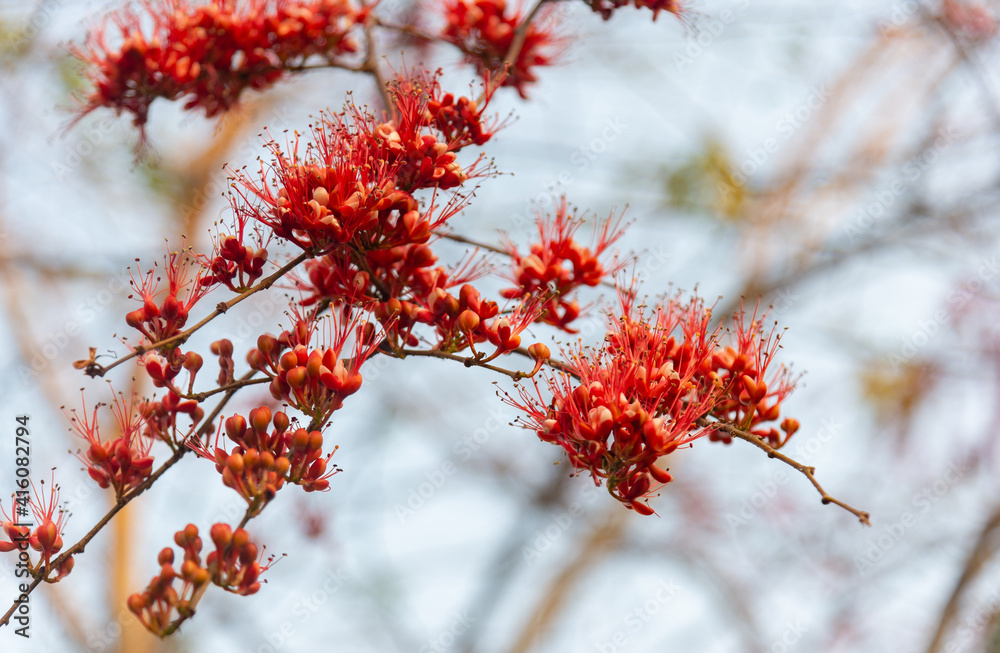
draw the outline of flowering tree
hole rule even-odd
[[[514,8],[502,0],[448,1],[394,17],[382,5],[340,1],[215,0],[206,3],[148,0],[112,13],[72,50],[87,80],[74,123],[103,113],[128,117],[135,131],[137,162],[157,155],[148,133],[152,112],[171,103],[220,123],[245,119],[244,108],[298,78],[318,87],[335,68],[356,73],[367,102],[348,97],[337,109],[317,104],[307,131],[275,136],[262,124],[265,155],[254,164],[233,160],[225,171],[228,204],[205,251],[172,238],[162,262],[137,261],[130,271],[132,308],[118,322],[128,328],[115,351],[102,341],[73,367],[93,380],[127,369],[133,384],[103,392],[89,383],[79,407],[64,410],[79,447],[76,456],[112,506],[74,542],[63,542],[67,514],[59,509],[58,469],[49,484],[19,481],[12,503],[2,505],[0,550],[25,562],[25,585],[0,622],[9,625],[37,586],[66,579],[90,545],[130,504],[153,488],[176,484],[180,462],[197,458],[189,473],[218,479],[238,497],[243,515],[229,521],[177,524],[173,543],[158,552],[153,580],[129,594],[127,608],[152,634],[167,638],[194,616],[212,586],[241,596],[256,595],[276,557],[266,554],[267,534],[251,536],[252,524],[281,493],[337,492],[338,473],[352,466],[352,451],[339,452],[340,412],[366,390],[365,379],[381,360],[441,359],[456,377],[479,367],[503,381],[496,402],[514,412],[516,424],[561,449],[571,477],[583,476],[638,516],[653,516],[691,446],[710,448],[741,441],[805,477],[825,504],[835,504],[867,526],[870,514],[826,492],[812,466],[784,449],[802,428],[783,408],[800,380],[781,359],[779,327],[759,299],[781,285],[755,277],[724,303],[707,304],[696,294],[642,284],[641,262],[615,250],[627,233],[622,212],[595,221],[560,196],[538,207],[534,238],[524,246],[505,234],[487,243],[466,234],[480,206],[476,193],[506,171],[505,161],[489,158],[497,135],[517,131],[517,124],[493,108],[506,93],[528,102],[542,69],[561,62],[571,37],[553,2]],[[199,344],[197,338],[265,294],[282,303],[281,316],[254,328],[246,348],[226,337]],[[987,13],[946,1],[937,19],[966,44],[988,40],[994,31]],[[678,2],[586,2],[605,21],[624,13],[694,20],[690,8]],[[724,210],[736,215],[746,198],[746,173],[729,166],[707,167]],[[464,63],[457,75],[429,65],[442,50],[457,53]],[[599,340],[574,339],[590,313],[604,319]],[[585,306],[584,292],[604,293],[600,307]],[[450,246],[470,247],[463,256],[446,263]],[[694,187],[688,168],[672,177]],[[541,341],[555,335],[564,339],[551,347]]]
[[[585,472],[627,508],[644,515],[656,514],[650,502],[671,480],[669,457],[704,436],[716,441],[745,440],[806,475],[827,503],[837,503],[868,524],[868,515],[825,493],[808,467],[778,453],[800,426],[780,410],[796,382],[785,367],[774,363],[779,336],[763,314],[738,310],[730,327],[713,326],[712,309],[679,293],[645,307],[637,280],[623,284],[625,266],[608,253],[623,231],[613,217],[599,223],[589,245],[577,236],[584,220],[564,199],[538,218],[538,240],[526,254],[510,243],[503,249],[483,244],[456,267],[440,265],[432,246],[443,238],[470,242],[452,230],[460,215],[474,210],[471,181],[496,174],[484,154],[459,162],[465,148],[484,148],[503,125],[488,109],[493,96],[508,85],[526,99],[537,68],[556,61],[560,39],[544,1],[525,14],[500,1],[448,2],[440,8],[446,26],[438,33],[381,20],[377,5],[357,5],[348,0],[289,2],[216,0],[204,5],[150,1],[113,15],[77,51],[93,84],[80,115],[104,109],[131,116],[142,141],[154,100],[184,101],[184,108],[214,117],[235,109],[245,94],[263,91],[289,76],[320,68],[347,68],[371,77],[383,106],[366,110],[349,101],[341,112],[319,112],[308,134],[267,143],[271,158],[254,171],[230,168],[232,219],[221,226],[212,253],[173,250],[161,267],[132,274],[133,296],[140,306],[124,317],[136,334],[122,340],[131,352],[108,364],[95,351],[74,366],[95,378],[120,365],[134,363],[160,393],[140,397],[131,389],[117,392],[111,405],[117,436],[101,436],[97,407],[68,412],[73,428],[85,443],[78,456],[96,483],[114,493],[115,505],[89,533],[72,546],[64,546],[57,494],[18,495],[5,519],[3,551],[18,552],[25,540],[38,555],[30,560],[31,589],[64,578],[91,539],[128,503],[140,496],[190,451],[214,464],[214,472],[247,502],[239,524],[214,523],[209,530],[214,550],[203,558],[199,528],[191,523],[176,532],[183,563],[168,546],[156,558],[162,568],[146,589],[129,597],[128,606],[152,633],[166,637],[192,616],[210,585],[243,595],[256,593],[269,565],[244,529],[285,486],[297,485],[307,492],[331,490],[336,434],[334,413],[363,386],[363,366],[373,356],[441,358],[507,375],[519,384],[504,400],[522,412],[522,425],[565,450],[574,473]],[[287,328],[277,336],[261,331],[255,348],[240,353],[224,338],[202,353],[186,347],[191,335],[241,302],[282,282],[294,291]],[[387,80],[378,47],[381,30],[433,46],[459,48],[481,79],[477,98],[444,91],[439,74],[423,70],[418,60]],[[597,347],[565,345],[556,359],[544,343],[522,344],[533,324],[572,333],[581,309],[574,292],[603,284],[617,292],[604,343]],[[513,284],[492,301],[473,284],[487,272],[484,249],[510,258],[505,276]],[[226,414],[226,406],[239,390],[266,382],[271,398],[245,414]],[[679,15],[683,9],[672,1],[636,6]],[[207,356],[216,357],[220,373],[209,380],[201,372]],[[626,2],[592,5],[606,20]],[[533,361],[530,371],[500,365],[501,359]],[[22,506],[31,506],[37,526],[21,526]],[[249,369],[237,377],[236,357],[245,358]],[[211,311],[201,310],[212,293],[218,302]],[[166,447],[167,455],[153,453],[154,442]]]

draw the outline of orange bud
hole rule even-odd
[[[457,322],[460,329],[465,333],[470,333],[476,330],[480,323],[479,315],[472,311],[473,310],[465,309],[459,316]]]
[[[797,419],[791,418],[787,418],[781,422],[781,428],[786,434],[786,439],[794,434],[800,428],[800,424]]]
[[[550,350],[544,343],[536,343],[528,347],[529,354],[535,361],[547,361],[551,356]]]
[[[261,406],[250,411],[249,415],[250,419],[250,423],[254,431],[258,433],[263,433],[267,431],[272,416],[270,409],[265,406]]]

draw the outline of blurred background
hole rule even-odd
[[[33,593],[31,640],[0,632],[2,651],[207,652],[265,653],[282,650],[525,653],[529,651],[1000,652],[1000,451],[1000,275],[1000,105],[996,2],[706,0],[689,6],[683,21],[623,7],[606,23],[581,2],[557,4],[558,29],[569,38],[560,65],[541,70],[527,102],[503,88],[492,108],[514,118],[485,149],[503,175],[483,180],[467,210],[451,222],[463,236],[496,243],[501,229],[520,245],[531,243],[535,211],[563,193],[594,219],[624,209],[631,226],[619,245],[651,295],[694,288],[724,315],[759,298],[785,331],[780,359],[806,375],[783,409],[803,424],[785,452],[810,465],[830,494],[872,514],[871,529],[835,506],[824,506],[805,478],[743,442],[727,446],[701,439],[669,461],[675,479],[652,504],[659,516],[630,513],[585,477],[571,478],[562,451],[509,424],[517,415],[495,395],[513,388],[508,379],[446,361],[376,357],[331,429],[340,468],[328,493],[283,492],[247,530],[282,559],[251,598],[210,591],[178,634],[161,643],[146,633],[124,605],[157,572],[156,555],[186,523],[237,522],[245,505],[202,460],[189,456],[93,540],[66,580]],[[56,477],[71,516],[64,539],[75,543],[112,504],[68,453],[80,447],[60,409],[109,400],[107,384],[71,368],[93,345],[99,353],[126,352],[129,266],[149,267],[183,242],[207,252],[214,223],[228,217],[224,166],[251,165],[263,151],[260,131],[303,130],[319,109],[375,100],[371,79],[340,70],[315,70],[245,99],[240,110],[214,122],[159,100],[152,106],[147,156],[136,160],[137,133],[128,120],[98,109],[69,129],[84,78],[67,50],[119,2],[0,2],[0,444],[0,487],[12,486],[14,416],[31,416],[33,479]],[[225,336],[235,342],[237,367],[260,331],[280,332],[287,300],[281,290],[241,305],[191,341],[195,348]],[[454,49],[407,54],[445,70],[445,87],[463,93],[475,76]],[[588,343],[602,338],[601,292],[592,292],[580,336]],[[379,11],[399,20],[423,10],[431,27],[441,21],[433,8],[386,0]],[[0,600],[15,597],[13,560],[0,559]],[[124,366],[108,376],[122,390],[133,373]],[[401,70],[398,43],[384,43],[389,63]],[[442,257],[461,258],[464,247],[442,242]],[[256,406],[251,389],[230,411]],[[534,339],[549,343],[555,335],[538,328]]]

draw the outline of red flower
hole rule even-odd
[[[614,262],[609,270],[600,260],[609,247],[622,236],[621,221],[609,218],[595,226],[592,248],[584,247],[575,240],[574,236],[583,223],[582,219],[572,215],[564,196],[556,205],[555,214],[551,217],[538,214],[539,241],[531,246],[529,255],[522,254],[510,241],[505,244],[512,261],[512,279],[518,286],[501,291],[502,297],[527,299],[534,298],[543,302],[541,321],[558,327],[570,333],[576,332],[568,325],[579,316],[580,309],[576,301],[566,297],[575,289],[582,286],[595,286],[620,267]]]
[[[122,393],[114,394],[111,408],[117,427],[117,437],[107,442],[102,440],[97,419],[98,410],[103,404],[96,405],[89,417],[85,406],[81,417],[75,410],[66,413],[76,434],[87,441],[89,445],[85,452],[77,452],[77,457],[84,463],[90,476],[102,488],[113,487],[117,499],[121,499],[128,491],[138,486],[151,474],[154,458],[150,454],[152,440],[143,435],[144,419],[142,412],[135,405],[133,396],[127,401]]]
[[[713,416],[755,434],[776,448],[782,447],[798,428],[798,421],[786,418],[780,425],[783,435],[774,427],[761,427],[765,422],[777,422],[781,416],[781,403],[795,387],[796,380],[792,378],[790,370],[783,365],[773,371],[772,363],[779,347],[780,336],[774,324],[769,331],[764,326],[766,314],[757,317],[756,308],[749,321],[743,308],[734,317],[734,342],[729,346],[718,348],[711,363],[710,381],[721,386],[725,395],[713,411]],[[723,431],[715,431],[710,439],[728,442],[732,439]]]
[[[269,227],[274,234],[315,255],[321,255],[335,246],[363,239],[379,227],[383,216],[395,211],[404,214],[417,208],[415,200],[407,193],[396,188],[394,176],[397,166],[379,157],[375,146],[339,114],[325,114],[311,127],[312,139],[303,158],[299,158],[299,136],[294,139],[287,155],[274,140],[267,145],[275,157],[270,167],[262,164],[259,182],[239,173],[234,176],[239,199],[232,198],[235,211]]]
[[[735,347],[718,347],[721,329],[710,330],[711,311],[697,297],[683,303],[678,295],[657,304],[651,312],[636,303],[634,290],[619,291],[620,310],[609,316],[609,330],[601,348],[580,348],[565,353],[570,361],[567,372],[552,373],[547,382],[551,400],[544,398],[537,383],[533,392],[520,388],[520,398],[507,397],[505,401],[527,413],[521,424],[537,432],[540,439],[564,447],[574,468],[589,471],[597,482],[605,478],[609,492],[628,507],[646,515],[653,513],[646,500],[672,477],[660,464],[660,458],[716,430],[700,421],[709,416],[732,423],[780,447],[798,427],[796,420],[786,419],[780,425],[787,435],[781,440],[776,431],[757,428],[760,423],[779,419],[779,403],[794,387],[783,367],[772,379],[770,389],[763,380],[776,350],[777,340],[773,331],[765,337],[756,315],[747,323],[742,312],[736,317]]]
[[[0,552],[20,551],[27,557],[27,547],[41,553],[41,558],[31,572],[41,572],[47,578],[51,559],[64,547],[62,536],[69,513],[58,507],[59,499],[59,486],[54,483],[54,475],[47,497],[44,491],[44,481],[41,481],[42,491],[31,484],[33,497],[29,497],[26,489],[19,490],[12,503],[12,513],[10,517],[0,504],[0,524],[9,541],[0,543]],[[60,580],[73,569],[73,559],[71,555],[59,567],[56,577],[48,580],[54,582]],[[27,516],[27,506],[31,511],[33,520]],[[30,528],[35,525],[33,532]]]
[[[167,546],[158,555],[159,572],[150,582],[143,592],[131,595],[127,600],[127,605],[149,631],[162,638],[174,633],[182,623],[193,615],[207,583],[211,582],[227,591],[245,596],[256,593],[260,588],[259,576],[270,567],[271,559],[266,566],[259,563],[257,546],[251,542],[247,532],[241,528],[234,531],[227,524],[217,523],[210,530],[214,551],[210,552],[203,563],[201,554],[203,541],[196,526],[191,523],[175,534],[174,541],[183,551],[183,560],[179,571],[174,568],[175,552]],[[174,586],[177,579],[182,581],[179,592]]]
[[[466,55],[468,61],[476,65],[481,74],[505,75],[501,85],[515,87],[522,98],[526,98],[526,86],[538,80],[531,68],[553,64],[565,39],[555,34],[551,10],[547,6],[530,24],[519,52],[508,70],[505,65],[505,59],[514,41],[516,30],[525,18],[520,7],[509,13],[506,0],[446,0],[444,7],[447,24],[442,35],[444,39],[458,46]]]
[[[211,258],[199,255],[199,261],[207,272],[199,281],[200,285],[210,286],[221,283],[233,291],[241,293],[249,289],[263,273],[263,268],[268,259],[268,252],[265,246],[265,240],[259,231],[259,224],[253,227],[255,246],[244,245],[248,218],[247,212],[235,212],[236,235],[221,235],[215,245],[215,255]]]
[[[342,407],[344,399],[360,389],[362,382],[360,368],[376,349],[381,339],[376,333],[374,325],[361,322],[359,317],[351,315],[350,305],[345,305],[342,310],[346,315],[330,317],[324,335],[326,344],[312,350],[307,342],[294,344],[287,339],[280,339],[265,335],[258,338],[258,347],[248,353],[247,359],[253,369],[260,371],[272,379],[269,389],[275,398],[284,401],[312,418],[317,425],[324,425],[334,411]],[[342,358],[348,339],[354,334],[353,350],[349,359]]]
[[[129,267],[132,284],[143,304],[142,307],[126,315],[126,323],[139,331],[153,344],[178,334],[186,324],[189,312],[193,307],[211,288],[202,281],[202,272],[200,268],[192,282],[187,280],[188,272],[187,257],[173,251],[168,257],[165,265],[168,283],[167,292],[158,305],[156,300],[160,294],[160,276],[154,276],[156,270],[149,270],[144,276],[140,271],[138,280]]]
[[[184,0],[143,0],[144,17],[128,9],[111,17],[121,36],[121,45],[108,45],[104,26],[90,34],[85,50],[77,50],[75,54],[91,66],[89,73],[96,88],[86,100],[85,113],[102,106],[132,113],[134,123],[141,129],[146,122],[150,105],[157,97],[174,101],[187,97],[186,109],[200,107],[209,118],[234,107],[245,88],[261,89],[271,85],[315,54],[331,62],[341,55],[357,51],[357,44],[347,35],[353,26],[365,20],[368,10],[351,4],[350,0],[325,0],[278,2],[270,0],[214,0],[206,6],[192,7]],[[145,18],[152,19],[152,31],[147,37],[140,28]]]
[[[307,492],[329,490],[329,478],[341,470],[328,464],[337,448],[323,456],[323,434],[318,431],[308,431],[302,428],[290,429],[291,422],[285,413],[279,411],[273,415],[266,406],[250,410],[249,420],[239,415],[235,415],[225,420],[216,436],[212,450],[206,444],[194,443],[188,445],[201,456],[216,463],[216,470],[222,475],[223,483],[237,492],[248,502],[250,514],[258,514],[287,482],[301,486]],[[223,432],[236,446],[228,452],[219,444]]]
[[[657,305],[652,316],[636,305],[632,294],[621,292],[621,314],[609,315],[609,331],[604,345],[597,349],[580,348],[568,353],[570,373],[556,373],[547,379],[552,401],[545,401],[536,383],[534,393],[520,389],[520,400],[507,399],[528,414],[522,424],[536,431],[542,440],[558,444],[566,450],[575,469],[588,470],[596,480],[606,479],[609,492],[628,507],[646,515],[653,512],[646,501],[659,485],[669,482],[670,476],[657,460],[707,433],[696,421],[708,414],[718,399],[718,389],[701,387],[697,377],[712,355],[713,336],[707,332],[710,313],[697,298],[684,305],[674,298]]]
[[[191,435],[194,428],[204,415],[204,409],[200,407],[196,401],[183,399],[173,391],[169,391],[162,399],[143,402],[139,409],[142,413],[143,423],[142,436],[150,440],[160,440],[166,442],[173,449],[180,445]],[[187,429],[180,429],[177,420],[181,414],[187,414],[191,423]]]
[[[488,121],[483,115],[495,89],[486,78],[482,106],[467,97],[454,98],[452,94],[444,94],[437,80],[440,72],[433,74],[423,72],[397,78],[389,87],[391,120],[380,122],[357,116],[356,123],[371,125],[362,128],[379,149],[378,155],[396,169],[396,184],[409,193],[421,188],[452,188],[462,185],[468,178],[487,174],[478,164],[483,160],[482,155],[464,169],[457,162],[456,153],[467,145],[484,145],[498,128],[496,121]]]

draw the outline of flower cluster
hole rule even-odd
[[[81,417],[74,409],[67,415],[76,434],[88,442],[88,448],[76,455],[84,464],[90,477],[102,488],[112,488],[118,500],[148,478],[151,473],[154,459],[150,452],[153,439],[150,435],[143,412],[134,405],[134,396],[126,400],[121,393],[115,395],[111,407],[116,424],[117,437],[107,442],[102,441],[97,415],[100,404],[88,415],[85,406]]]
[[[518,286],[501,291],[502,296],[511,299],[536,299],[542,303],[541,321],[571,333],[576,333],[569,325],[581,314],[577,300],[567,297],[574,290],[582,286],[596,286],[608,275],[619,269],[614,263],[609,270],[599,259],[613,243],[621,237],[620,220],[606,219],[596,228],[592,247],[588,248],[575,241],[574,236],[583,223],[582,219],[572,215],[564,196],[556,204],[556,210],[551,219],[540,214],[537,222],[540,240],[530,247],[530,254],[522,254],[513,243],[506,242],[512,265],[512,279]]]
[[[519,8],[509,12],[506,0],[446,0],[444,6],[446,25],[441,37],[460,48],[481,73],[506,74],[501,84],[514,87],[522,98],[526,98],[526,86],[538,80],[532,68],[554,64],[565,39],[555,34],[553,17],[548,8],[542,10],[542,14],[526,26],[522,43],[509,67],[505,64],[515,42],[517,30],[523,25],[525,18]]]
[[[303,158],[299,157],[299,138],[286,150],[273,141],[268,145],[275,159],[270,166],[261,164],[260,181],[236,173],[237,196],[232,199],[237,215],[265,226],[274,235],[318,256],[338,248],[372,251],[425,243],[434,229],[460,210],[461,203],[434,204],[424,212],[412,194],[421,189],[449,189],[458,187],[477,171],[463,169],[456,161],[456,152],[471,144],[480,145],[489,140],[495,128],[483,115],[491,93],[487,90],[482,108],[474,100],[443,94],[435,77],[426,77],[400,78],[390,89],[392,119],[378,121],[351,105],[341,114],[323,114],[311,128],[311,138]]]
[[[33,574],[38,574],[50,582],[56,582],[71,572],[74,565],[74,558],[70,555],[60,564],[54,577],[48,577],[52,558],[63,548],[62,534],[69,515],[59,505],[59,487],[53,483],[47,497],[44,491],[44,480],[41,492],[32,484],[33,498],[29,497],[26,487],[18,490],[13,501],[11,515],[8,515],[0,504],[0,527],[9,540],[0,542],[0,552],[18,551],[20,559],[19,566],[26,568]],[[38,561],[33,567],[30,561],[29,547],[41,555]],[[34,519],[28,518],[28,508]]]
[[[381,340],[374,325],[351,319],[351,306],[344,306],[342,318],[329,318],[324,336],[326,343],[318,348],[310,348],[309,342],[315,323],[299,318],[296,323],[297,327],[276,337],[268,334],[261,335],[257,341],[257,347],[248,352],[247,359],[252,369],[262,373],[271,379],[270,390],[273,397],[286,402],[309,417],[318,425],[325,425],[332,413],[341,408],[345,399],[359,390],[363,381],[360,371],[361,366],[373,353]],[[346,361],[341,357],[352,335],[354,339],[352,355]]]
[[[225,234],[220,236],[213,258],[202,257],[202,264],[206,271],[199,281],[201,285],[208,286],[222,284],[234,292],[243,292],[250,288],[263,273],[263,269],[268,259],[268,250],[258,241],[256,248],[244,244],[244,239],[248,216],[241,214],[237,216],[236,235]]]
[[[172,101],[187,98],[186,109],[201,108],[209,118],[232,108],[245,89],[265,89],[315,55],[333,63],[339,56],[357,51],[357,43],[348,35],[352,27],[365,21],[368,10],[347,0],[247,0],[214,0],[205,6],[191,6],[184,0],[142,0],[145,13],[153,22],[149,37],[141,29],[142,18],[129,9],[112,17],[121,35],[121,45],[109,46],[104,27],[91,33],[86,49],[76,53],[86,63],[95,88],[86,101],[86,112],[101,106],[132,114],[134,123],[141,128],[147,121],[150,104],[158,97]]]
[[[213,550],[204,557],[198,528],[190,524],[174,536],[184,555],[176,569],[174,548],[159,552],[159,571],[143,592],[129,596],[128,606],[151,632],[166,637],[191,616],[210,584],[244,596],[258,591],[264,566],[243,525],[260,513],[284,486],[297,485],[307,492],[326,491],[339,468],[330,463],[337,449],[324,432],[336,411],[363,386],[362,365],[378,352],[392,357],[432,356],[485,367],[519,381],[549,368],[547,378],[506,400],[525,412],[522,424],[565,450],[575,471],[587,471],[629,509],[649,515],[649,497],[672,479],[663,458],[704,435],[725,442],[735,426],[777,449],[799,428],[780,406],[795,384],[785,369],[772,366],[779,339],[756,315],[737,314],[728,345],[700,299],[668,298],[650,311],[636,302],[634,289],[622,290],[603,344],[564,352],[568,362],[554,361],[546,344],[521,345],[528,327],[539,322],[572,334],[581,309],[574,294],[581,288],[598,286],[622,267],[608,252],[622,234],[620,218],[599,221],[589,244],[577,238],[583,221],[562,198],[551,216],[538,215],[538,240],[525,251],[506,241],[506,251],[485,247],[511,259],[507,288],[492,298],[472,284],[489,270],[479,248],[453,266],[440,264],[435,246],[439,238],[474,243],[450,232],[450,220],[464,211],[474,194],[470,181],[496,174],[481,149],[503,125],[486,111],[499,86],[514,87],[523,98],[539,67],[552,64],[562,47],[552,3],[540,3],[528,14],[502,0],[443,0],[445,26],[435,37],[413,25],[393,25],[374,16],[377,4],[350,0],[206,0],[196,7],[187,0],[140,0],[143,16],[130,9],[113,16],[122,44],[109,47],[103,28],[92,34],[82,57],[94,84],[85,111],[101,107],[129,113],[141,131],[154,99],[180,100],[211,117],[232,109],[246,89],[263,89],[314,61],[372,75],[385,110],[372,114],[349,102],[341,112],[322,112],[305,134],[294,133],[283,146],[270,138],[259,170],[231,169],[233,221],[217,234],[211,254],[171,253],[158,271],[132,274],[133,295],[142,304],[124,318],[139,335],[131,353],[104,367],[97,362],[96,349],[75,365],[95,377],[132,358],[164,395],[136,401],[117,394],[111,407],[118,433],[106,441],[99,433],[97,410],[69,414],[73,429],[88,445],[78,454],[95,482],[114,491],[118,509],[141,493],[190,450],[212,462],[223,483],[247,501],[247,513],[237,529],[219,522],[211,527]],[[219,338],[207,348],[219,363],[207,388],[194,391],[204,356],[187,348],[197,331],[244,300],[279,283],[294,294],[286,310],[291,325],[277,337],[260,329],[245,358],[250,370],[238,377],[235,346]],[[458,47],[478,70],[483,88],[465,97],[443,91],[438,73],[417,70],[383,83],[376,30],[391,30]],[[70,572],[74,558],[49,568],[62,545],[63,512],[55,516],[55,488],[46,501],[37,493],[30,505],[36,524],[20,523],[3,513],[1,551],[40,552],[33,574],[51,582]],[[624,4],[681,15],[679,0],[586,0],[605,19]],[[237,390],[266,383],[272,398],[245,413],[219,417]],[[236,294],[192,326],[187,325],[195,305],[221,285]],[[530,372],[502,368],[493,360],[515,352],[535,363]],[[161,440],[175,453],[153,474],[152,441]],[[359,56],[354,34],[364,29],[366,48]],[[68,551],[80,552],[99,527]],[[26,518],[27,502],[12,514]]]
[[[284,412],[273,413],[266,407],[259,407],[250,411],[249,420],[237,414],[226,419],[211,450],[206,445],[190,444],[199,455],[214,462],[224,484],[239,493],[248,503],[250,514],[257,514],[287,482],[301,486],[307,492],[328,490],[329,478],[338,471],[335,467],[328,466],[335,449],[324,457],[322,433],[301,428],[291,429],[291,422]],[[228,453],[220,444],[222,430],[236,446]]]
[[[496,88],[487,73],[484,84],[482,104],[467,97],[455,98],[453,94],[442,92],[437,75],[416,72],[409,77],[399,77],[389,87],[391,118],[386,121],[373,121],[361,131],[361,136],[373,146],[379,159],[385,160],[394,172],[396,185],[408,193],[423,188],[451,189],[460,186],[469,178],[481,174],[476,165],[483,157],[464,169],[456,162],[458,150],[470,145],[481,146],[488,142],[497,128],[495,121],[488,121],[484,112]],[[357,123],[367,122],[364,117],[358,116]]]
[[[159,440],[165,442],[174,450],[181,445],[189,436],[193,435],[192,429],[204,416],[204,409],[195,401],[181,398],[175,391],[168,391],[162,399],[151,399],[143,402],[140,408],[142,415],[142,436],[150,440]],[[187,416],[191,423],[185,428],[180,427],[177,420],[182,414]]]
[[[697,297],[683,304],[678,296],[658,304],[651,315],[636,303],[633,291],[620,291],[620,313],[612,316],[604,344],[598,349],[580,348],[571,353],[567,371],[550,376],[547,383],[552,399],[546,402],[537,383],[533,392],[521,387],[519,399],[508,397],[508,402],[527,413],[522,425],[533,430],[544,440],[564,447],[574,468],[589,471],[596,480],[604,479],[610,493],[639,514],[653,514],[647,499],[672,478],[660,463],[662,457],[714,430],[708,417],[731,421],[780,447],[798,426],[792,419],[782,423],[787,435],[780,439],[775,429],[763,430],[759,424],[779,419],[781,401],[794,386],[783,367],[768,385],[764,378],[777,346],[777,337],[763,337],[761,320],[737,318],[734,346],[719,347],[720,330],[710,331],[711,313]]]
[[[142,307],[128,313],[125,318],[128,325],[137,330],[152,343],[156,343],[179,334],[185,325],[191,308],[210,290],[210,285],[202,282],[202,277],[200,269],[192,281],[187,279],[189,269],[185,256],[178,252],[172,252],[167,258],[165,264],[167,279],[167,286],[165,294],[160,289],[161,277],[155,275],[155,270],[150,270],[144,274],[139,273],[138,279],[130,270],[132,286],[142,303]],[[158,302],[158,297],[162,294],[162,299]]]
[[[258,547],[251,542],[246,531],[240,528],[234,531],[228,524],[216,523],[209,530],[215,549],[207,555],[203,563],[201,553],[203,543],[197,527],[191,523],[175,534],[174,541],[183,550],[183,561],[178,572],[174,567],[175,551],[167,546],[158,555],[159,572],[143,592],[131,595],[127,601],[128,607],[153,634],[164,637],[174,632],[182,622],[193,615],[197,604],[209,582],[230,592],[245,596],[257,593],[261,584],[259,577],[270,565],[261,565],[258,559]],[[180,592],[173,586],[179,578],[181,582]]]

